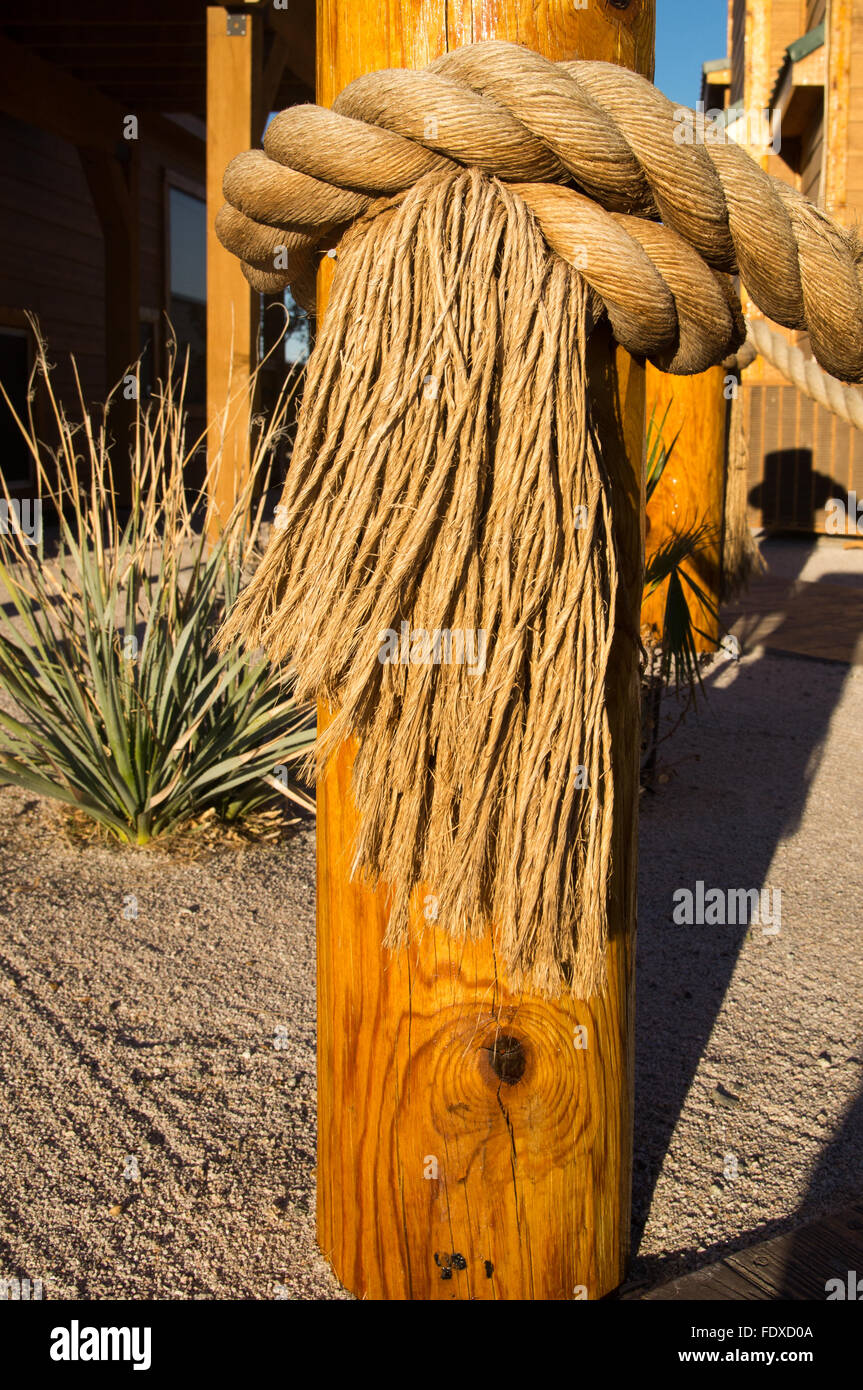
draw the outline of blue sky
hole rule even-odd
[[[655,83],[675,104],[691,106],[698,100],[700,92],[701,64],[726,55],[727,0],[657,0],[656,72]]]

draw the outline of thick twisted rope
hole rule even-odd
[[[402,943],[417,923],[420,891],[433,894],[439,924],[455,937],[493,930],[509,978],[548,993],[592,994],[605,978],[615,774],[606,678],[614,642],[639,629],[628,587],[619,583],[614,492],[626,484],[596,425],[588,381],[587,339],[604,312],[621,344],[672,372],[696,372],[728,357],[746,338],[733,273],[765,312],[783,324],[808,330],[816,353],[835,375],[863,378],[859,243],[731,145],[678,145],[673,107],[648,83],[619,67],[595,63],[552,64],[517,46],[493,43],[457,50],[419,73],[391,71],[364,76],[344,90],[332,110],[294,107],[271,122],[263,149],[239,156],[228,168],[217,231],[258,289],[290,288],[311,307],[317,257],[330,248],[339,255],[327,315],[310,361],[291,463],[268,552],[226,623],[225,633],[296,667],[298,695],[325,699],[337,712],[316,746],[318,770],[349,734],[358,740],[351,784],[360,819],[352,870],[388,887],[388,943]]]
[[[313,308],[316,257],[336,243],[348,225],[386,198],[400,197],[420,179],[472,166],[507,183],[527,202],[552,250],[575,267],[603,303],[620,343],[669,371],[693,373],[728,356],[742,342],[743,324],[727,275],[738,273],[751,298],[767,317],[786,327],[808,332],[815,356],[829,374],[850,381],[863,381],[863,250],[855,232],[840,228],[792,188],[767,174],[742,148],[718,135],[701,143],[681,141],[680,111],[643,77],[615,65],[596,62],[553,63],[517,45],[491,41],[456,49],[420,72],[394,69],[363,76],[346,87],[329,111],[312,105],[289,108],[271,121],[261,149],[237,156],[226,172],[217,232],[224,245],[240,257],[252,286],[269,293],[289,286],[300,303]]]
[[[863,430],[863,394],[858,387],[844,384],[824,371],[817,361],[762,318],[746,318],[747,337],[740,350],[723,364],[728,370],[740,372],[761,355],[782,373],[795,388],[857,429]],[[766,565],[749,526],[747,500],[749,469],[749,452],[744,426],[742,401],[736,393],[731,402],[722,573],[722,600],[732,601],[755,574],[764,572]]]
[[[847,385],[826,373],[815,360],[763,319],[746,318],[747,337],[742,347],[728,365],[743,371],[760,354],[775,367],[801,392],[857,429],[863,431],[863,393],[856,387]]]

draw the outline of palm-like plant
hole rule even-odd
[[[185,370],[178,372],[175,353],[155,401],[137,407],[131,461],[131,510],[127,521],[120,520],[109,436],[109,404],[98,422],[87,407],[75,372],[81,424],[72,425],[54,394],[44,346],[39,340],[35,370],[44,379],[59,443],[49,452],[38,441],[32,417],[17,420],[34,460],[40,500],[57,514],[59,534],[50,549],[40,528],[31,542],[14,524],[0,529],[0,679],[12,708],[0,709],[0,779],[75,807],[119,840],[141,845],[208,812],[232,822],[286,797],[311,808],[311,800],[287,773],[309,750],[314,737],[314,710],[293,700],[290,678],[278,680],[265,663],[232,650],[219,655],[212,640],[238,589],[260,530],[268,474],[298,380],[290,374],[266,423],[259,423],[250,473],[220,531],[205,523],[209,484],[219,459],[219,439],[210,427],[208,479],[190,498],[185,482],[186,466],[205,439],[186,443]],[[9,518],[15,511],[2,477]]]
[[[660,709],[664,686],[673,678],[676,689],[685,688],[689,699],[694,703],[702,683],[699,657],[695,640],[697,635],[710,638],[695,622],[686,590],[692,594],[710,618],[718,620],[718,609],[713,599],[692,576],[692,563],[714,538],[714,529],[702,521],[673,533],[654,550],[645,567],[643,597],[648,597],[663,585],[667,585],[658,651],[650,663],[645,690],[647,745],[642,767],[644,780],[650,782],[655,766]],[[648,504],[660,481],[677,442],[678,434],[666,446],[664,434],[670,402],[658,423],[655,404],[648,421],[646,440],[646,500]]]

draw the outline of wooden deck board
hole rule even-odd
[[[863,1277],[863,1204],[863,1200],[835,1214],[818,1220],[740,1252],[729,1255],[712,1265],[645,1292],[634,1291],[624,1297],[630,1299],[655,1300],[762,1300],[825,1301],[827,1280],[838,1278],[846,1283],[849,1271],[856,1271],[858,1279]]]

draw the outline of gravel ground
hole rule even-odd
[[[286,847],[224,850],[209,861],[173,862],[162,854],[65,845],[44,805],[8,788],[0,792],[0,1076],[5,1114],[0,1141],[0,1273],[42,1278],[47,1298],[310,1298],[343,1296],[314,1244],[315,1098],[314,913],[314,830],[303,827]]]
[[[203,861],[65,842],[46,804],[8,788],[0,790],[0,1068],[5,1114],[0,1141],[0,1274],[43,1279],[47,1298],[345,1298],[315,1247],[314,833],[307,824],[282,847],[225,847]],[[860,1196],[863,1143],[860,937],[863,668],[755,652],[737,664],[717,661],[708,676],[709,702],[662,746],[661,783],[642,799],[633,1280],[658,1283]],[[701,880],[709,887],[781,890],[781,931],[766,937],[760,927],[672,925],[673,892]]]
[[[708,680],[709,704],[663,747],[669,781],[641,799],[634,1206],[635,1278],[667,1279],[860,1197],[863,1188],[863,954],[861,947],[863,787],[863,668],[767,654],[761,650],[736,663],[715,664]],[[775,936],[756,926],[673,925],[673,893],[701,879],[707,888],[764,888],[781,894],[781,928]]]

